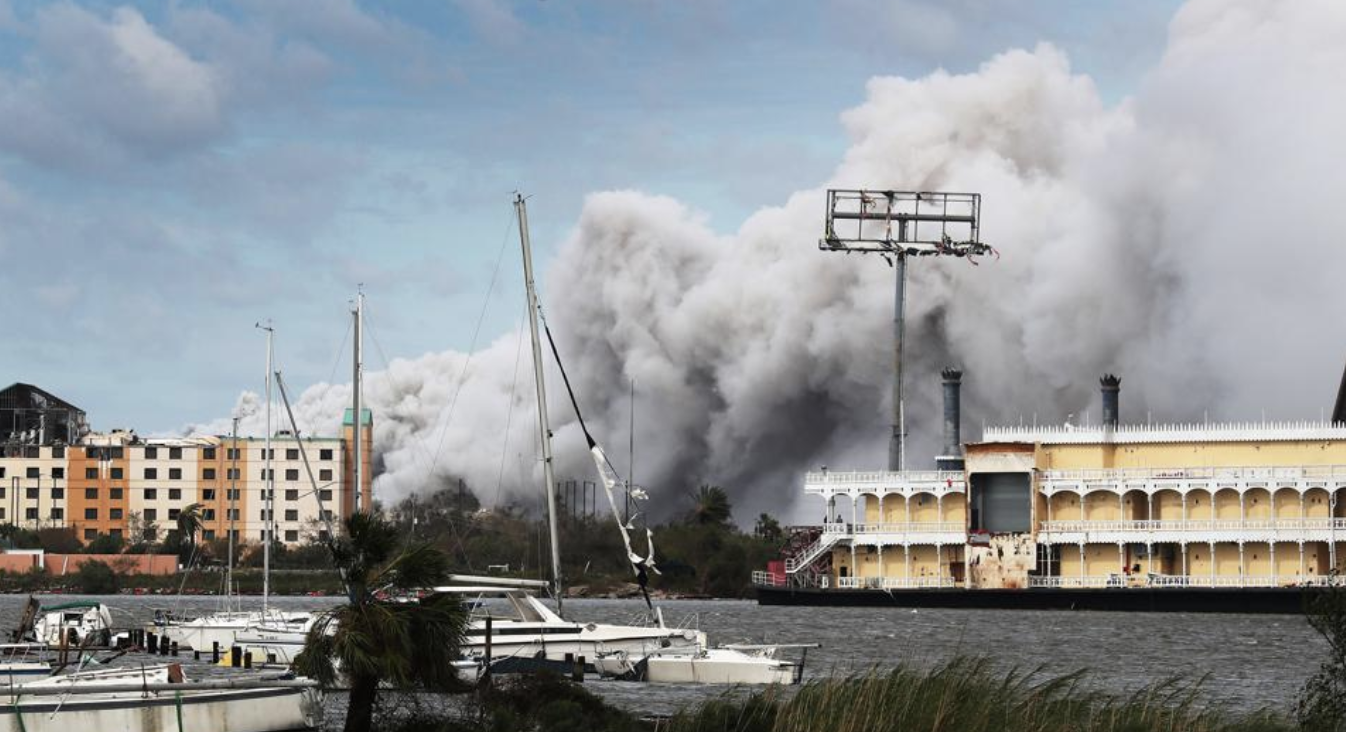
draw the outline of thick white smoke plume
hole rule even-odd
[[[1346,104],[1341,71],[1346,65],[1346,4],[1194,1],[1174,17],[1166,53],[1133,96],[1113,106],[1051,46],[1002,53],[973,74],[871,79],[866,102],[842,116],[853,143],[830,179],[750,218],[733,234],[719,235],[679,201],[629,191],[590,195],[574,231],[546,272],[541,296],[596,437],[621,445],[625,441],[628,379],[635,378],[641,395],[637,477],[669,511],[681,506],[686,490],[704,481],[724,485],[734,497],[741,521],[761,510],[813,519],[811,505],[791,515],[801,471],[817,466],[877,469],[886,461],[893,273],[879,259],[818,252],[826,187],[975,191],[984,194],[983,238],[1002,252],[999,262],[915,261],[908,295],[907,408],[913,466],[925,464],[939,446],[939,368],[964,367],[964,437],[976,439],[982,424],[1098,415],[1097,379],[1105,370],[1123,375],[1123,421],[1318,417],[1330,404],[1346,348],[1343,288],[1346,172]],[[526,345],[514,390],[519,337],[510,333],[473,356],[450,423],[442,425],[466,357],[451,352],[393,364],[389,378],[370,377],[367,398],[376,415],[376,446],[384,465],[376,489],[389,500],[460,475],[489,504],[505,467],[503,496],[537,496],[532,387]],[[558,379],[550,390],[561,474],[594,479]],[[297,400],[302,424],[332,425],[348,402],[348,386],[317,385]]]

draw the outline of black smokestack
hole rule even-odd
[[[1106,427],[1116,427],[1119,423],[1119,391],[1121,379],[1113,374],[1105,374],[1100,380],[1102,396],[1102,424]]]
[[[961,421],[960,394],[962,372],[955,368],[946,368],[941,373],[943,381],[944,416],[943,417],[944,431],[943,449],[941,455],[937,459],[937,467],[942,470],[961,470],[963,466],[960,425]]]

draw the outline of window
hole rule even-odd
[[[286,449],[286,460],[300,460],[300,451],[294,448]]]
[[[324,530],[318,530],[318,539],[320,542],[324,542],[328,541],[329,537],[328,531]]]
[[[65,446],[61,445],[56,445],[58,446],[53,446],[51,454],[53,458],[65,458]]]
[[[30,507],[25,510],[25,515],[26,519],[32,520],[36,520],[39,518],[39,514],[38,509],[34,507]]]
[[[285,480],[290,481],[295,481],[299,480],[299,469],[287,469],[285,472]]]
[[[123,472],[124,474],[123,468],[117,467],[111,467],[110,470],[110,478],[113,480],[120,480],[124,477]]]
[[[109,448],[108,459],[124,459],[124,447],[119,446]]]
[[[262,521],[269,521],[272,517],[271,512],[263,508],[260,513],[260,517]]]
[[[40,469],[37,467],[28,467],[26,470],[26,478],[40,478]]]
[[[241,458],[240,451],[238,448],[226,448],[226,459],[232,461],[237,460]]]
[[[320,510],[320,519],[326,521],[333,519],[332,511],[327,509]]]
[[[202,460],[216,460],[216,448],[212,447],[207,447],[202,449]]]
[[[319,459],[325,461],[329,461],[333,459],[333,450],[329,448],[330,449],[321,449],[319,452]]]
[[[6,519],[5,509],[4,507],[0,507],[0,520],[2,520]]]
[[[202,519],[206,521],[215,521],[215,509],[204,509],[202,515]]]
[[[226,517],[228,520],[235,521],[239,520],[240,516],[240,510],[236,508],[226,509]]]
[[[63,508],[52,508],[50,511],[50,518],[54,520],[63,520],[64,516]]]
[[[118,528],[114,528],[109,530],[109,536],[113,538],[122,538],[122,530]]]
[[[226,471],[226,475],[227,479],[232,480],[238,480],[240,477],[240,473],[239,469],[235,468],[228,468]]]
[[[319,479],[324,482],[329,482],[333,480],[333,473],[332,469],[322,469],[319,473]]]
[[[85,508],[84,518],[87,520],[97,520],[98,516],[98,508]]]
[[[87,467],[85,472],[85,476],[87,480],[94,480],[98,478],[98,469],[95,467]]]
[[[286,509],[284,515],[285,521],[298,521],[298,511],[295,509]]]
[[[324,489],[319,491],[319,499],[323,501],[327,501],[332,500],[332,491],[329,489]]]
[[[157,499],[157,489],[152,488],[144,489],[144,500],[153,500]]]
[[[97,500],[98,496],[98,488],[85,488],[85,496],[86,500]]]
[[[0,485],[0,498],[4,498],[6,494],[6,488],[2,485]]]
[[[30,487],[25,489],[25,497],[29,499],[39,499],[39,489],[35,487]]]
[[[293,543],[298,541],[298,530],[286,530],[284,533],[285,541],[288,543]]]
[[[216,499],[216,493],[215,489],[202,489],[202,500],[207,501],[211,501]]]
[[[157,454],[158,452],[157,447],[146,447],[144,451],[144,455],[145,459],[157,459]]]
[[[298,500],[299,495],[299,491],[295,489],[289,489],[285,491],[285,497],[284,495],[286,501],[294,501]]]
[[[217,472],[215,468],[204,468],[203,471],[203,480],[215,480],[217,477]]]
[[[98,534],[97,529],[87,528],[84,531],[84,541],[91,541],[96,539]]]
[[[171,521],[176,521],[180,514],[180,509],[174,508],[168,509],[168,519]]]
[[[123,496],[123,488],[110,488],[110,500],[122,500]]]
[[[274,469],[270,470],[262,469],[259,474],[259,478],[264,481],[269,479],[274,480]]]
[[[182,468],[170,468],[168,476],[169,480],[181,480],[182,476]]]
[[[157,520],[157,509],[152,508],[148,508],[143,510],[143,519],[148,522],[155,521]]]
[[[51,477],[54,479],[65,479],[65,467],[54,467],[51,471]],[[0,470],[0,477],[3,477],[3,472]]]
[[[86,447],[84,451],[86,457],[91,460],[101,459],[102,454],[99,447]]]
[[[109,518],[112,520],[121,520],[123,517],[123,509],[117,508],[111,508],[110,511]]]
[[[203,532],[203,539],[208,540],[214,540],[216,532],[211,529],[204,529]]]
[[[267,451],[266,449],[260,449],[259,452],[259,459],[264,460],[268,458]],[[271,455],[270,456],[273,460],[275,456],[275,450],[274,448],[270,450]]]
[[[183,452],[181,447],[173,447],[169,449],[169,460],[181,460]]]
[[[5,476],[5,467],[1,466],[0,467],[0,478],[6,477]]]
[[[148,467],[144,469],[144,479],[148,480],[152,480],[157,479],[157,468],[152,468]]]
[[[181,489],[174,488],[169,490],[168,495],[169,500],[181,500]]]
[[[64,499],[64,488],[58,487],[53,487],[51,490],[51,499]]]
[[[235,501],[239,499],[241,491],[238,489],[228,489],[226,492],[226,498],[231,501]]]

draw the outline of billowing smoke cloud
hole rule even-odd
[[[908,411],[913,466],[926,463],[938,447],[938,369],[951,363],[965,367],[965,433],[975,439],[981,423],[1097,417],[1097,377],[1106,370],[1123,374],[1123,421],[1317,416],[1330,402],[1346,344],[1346,319],[1341,318],[1346,208],[1335,200],[1346,187],[1346,96],[1336,92],[1346,60],[1346,6],[1329,3],[1272,4],[1250,1],[1191,3],[1171,23],[1168,50],[1133,96],[1113,106],[1051,46],[1002,53],[973,74],[871,79],[866,102],[842,116],[853,143],[830,180],[753,215],[732,235],[712,232],[696,212],[671,199],[629,191],[590,195],[575,229],[545,273],[543,299],[592,428],[600,440],[625,443],[628,379],[636,379],[641,397],[637,477],[671,511],[696,483],[717,482],[733,492],[741,521],[763,509],[790,515],[802,470],[816,466],[878,468],[886,458],[892,272],[878,259],[818,252],[825,187],[976,191],[984,195],[983,237],[1003,255],[976,268],[961,260],[914,262],[908,299]],[[451,352],[393,364],[387,378],[371,377],[367,397],[377,416],[376,440],[385,468],[376,485],[385,498],[403,495],[460,475],[485,499],[537,495],[532,383],[518,334],[508,334],[471,358]],[[582,442],[558,380],[552,379],[550,398],[561,475],[588,476]],[[302,424],[332,425],[348,401],[349,387],[317,385],[298,399]]]

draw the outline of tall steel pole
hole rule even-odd
[[[364,472],[363,460],[362,403],[362,314],[364,298],[363,291],[357,293],[356,307],[352,312],[354,320],[353,377],[353,418],[354,504],[354,511],[359,512],[362,508],[362,495]]]
[[[532,266],[531,250],[525,200],[521,194],[517,194],[514,202],[518,219],[522,253],[534,367],[544,479],[544,490],[547,500],[554,591],[558,613],[561,613],[563,584],[559,548],[559,540],[551,436],[548,419],[543,362],[538,329],[537,317],[539,309]]]
[[[231,443],[230,451],[227,455],[232,455],[230,472],[230,480],[228,518],[229,518],[228,555],[226,570],[226,587],[225,610],[229,609],[228,597],[233,592],[232,575],[234,556],[235,530],[235,519],[238,471],[238,429],[239,419],[236,415],[232,420]]]
[[[265,425],[266,433],[264,439],[264,507],[263,527],[264,549],[263,599],[263,615],[267,612],[269,604],[269,576],[271,552],[274,486],[272,463],[272,400],[273,344],[274,330],[269,319],[264,327],[260,323],[255,326],[267,332],[267,343],[265,394]]]
[[[905,433],[903,402],[902,358],[904,339],[904,323],[906,272],[906,254],[899,249],[894,258],[894,266],[896,270],[894,321],[893,327],[894,337],[893,399],[892,410],[892,433],[890,439],[888,467],[890,471],[900,471],[905,469]],[[899,222],[898,243],[905,243],[907,226],[905,221]]]

